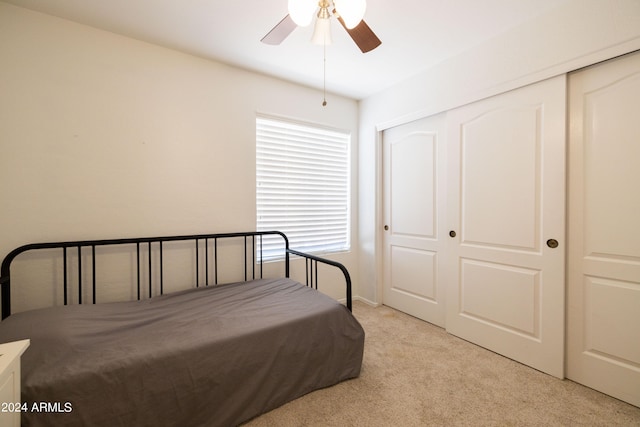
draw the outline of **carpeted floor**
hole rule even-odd
[[[356,301],[353,312],[366,331],[363,370],[359,378],[311,393],[246,423],[247,427],[280,426],[640,426],[640,409],[568,380],[559,380],[448,334],[444,330],[384,306],[375,308]]]

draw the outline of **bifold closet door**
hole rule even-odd
[[[447,113],[448,229],[446,328],[448,332],[542,371],[561,378],[564,374],[564,333],[565,192],[565,133],[566,77],[560,76],[462,107]]]
[[[445,312],[444,304],[445,290],[442,279],[443,247],[447,243],[443,220],[446,207],[444,190],[445,142],[443,131],[444,127],[444,115],[439,115],[422,119],[385,130],[383,134],[383,205],[384,215],[383,248],[383,303],[406,313],[440,326],[444,326]]]
[[[570,240],[568,262],[567,377],[578,382],[640,407],[640,84],[640,52],[572,73],[569,78],[569,175],[568,236]]]

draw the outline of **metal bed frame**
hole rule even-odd
[[[96,304],[96,247],[101,246],[128,245],[136,244],[137,272],[137,300],[142,299],[142,289],[141,274],[143,267],[141,261],[141,246],[146,246],[149,253],[148,262],[148,295],[152,297],[152,274],[153,266],[151,252],[154,247],[159,253],[160,295],[164,293],[163,280],[163,243],[181,241],[194,241],[196,254],[195,258],[196,287],[200,286],[199,279],[201,271],[199,252],[204,244],[205,257],[204,264],[205,286],[209,286],[209,270],[212,266],[214,275],[213,285],[218,285],[218,240],[244,238],[244,281],[262,278],[264,259],[262,255],[263,236],[280,236],[284,242],[285,277],[290,278],[290,255],[298,256],[305,259],[305,285],[318,290],[318,263],[325,264],[336,267],[342,271],[346,284],[346,307],[352,311],[352,289],[351,279],[347,269],[339,262],[298,251],[289,248],[289,241],[286,235],[279,231],[252,231],[244,232],[155,237],[75,241],[29,244],[18,247],[5,256],[0,268],[1,319],[11,316],[11,263],[19,255],[27,251],[43,249],[63,249],[63,271],[64,305],[69,304],[68,261],[68,250],[77,250],[78,290],[78,304],[82,304],[82,291],[84,285],[82,279],[82,255],[90,248],[92,271],[92,304]],[[209,249],[213,244],[213,260],[209,259]],[[260,267],[256,273],[256,265]]]

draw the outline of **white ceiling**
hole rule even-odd
[[[323,87],[323,48],[309,43],[313,27],[298,28],[279,46],[264,45],[259,40],[287,14],[287,0],[63,0],[3,0],[9,3],[141,40],[161,45],[317,88]],[[562,4],[569,0],[369,0],[364,19],[382,41],[382,46],[363,55],[337,21],[333,22],[332,33],[334,42],[326,51],[326,86],[328,91],[357,99],[361,99],[418,73]]]

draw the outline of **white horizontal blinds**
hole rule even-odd
[[[257,169],[257,227],[258,231],[277,230],[284,232],[289,238],[291,248],[309,252],[345,250],[349,248],[349,212],[350,134],[342,132],[265,118],[257,118]],[[282,248],[276,249],[271,241],[265,240],[263,250],[265,259],[282,254]]]

